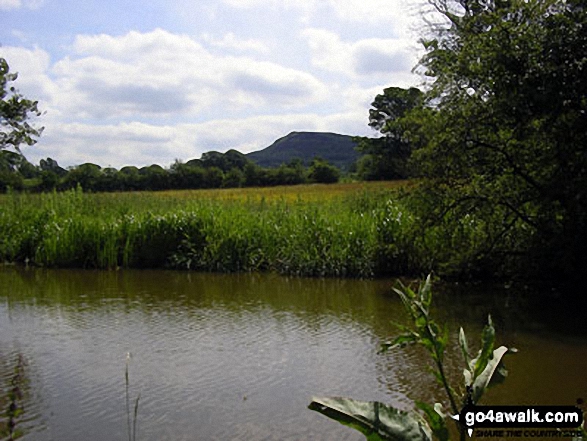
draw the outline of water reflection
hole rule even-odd
[[[413,349],[377,355],[379,342],[396,332],[391,322],[404,322],[402,306],[390,291],[391,281],[328,280],[284,278],[272,275],[226,275],[155,271],[110,271],[29,270],[9,268],[0,270],[0,355],[22,352],[32,366],[30,406],[36,409],[38,423],[27,440],[127,439],[124,372],[126,352],[134,353],[130,368],[130,397],[141,395],[138,438],[142,440],[234,439],[251,440],[316,439],[359,440],[363,437],[305,408],[313,395],[345,395],[368,400],[380,400],[408,409],[414,399],[442,399],[442,392],[424,368],[428,360],[423,352]],[[511,374],[505,387],[491,392],[487,399],[504,404],[548,403],[572,404],[579,395],[587,396],[583,362],[587,359],[586,341],[534,333],[531,315],[521,321],[519,300],[500,296],[463,296],[445,291],[438,296],[437,318],[448,320],[454,334],[462,323],[471,337],[477,335],[488,312],[495,317],[502,342],[518,347],[521,353],[509,360]],[[452,346],[452,374],[460,381],[459,352]]]
[[[24,433],[23,425],[24,415],[24,409],[23,402],[25,393],[28,391],[25,369],[26,363],[22,354],[18,354],[15,360],[11,363],[4,357],[2,357],[0,367],[0,408],[2,411],[0,418],[0,439],[6,439],[11,441],[20,438]]]

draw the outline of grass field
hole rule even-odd
[[[263,200],[270,201],[278,201],[285,200],[291,202],[301,200],[306,202],[317,201],[326,201],[338,198],[351,196],[363,193],[379,193],[407,186],[408,181],[377,181],[375,182],[360,182],[329,184],[311,184],[288,186],[262,187],[233,188],[225,189],[171,190],[156,192],[126,193],[104,193],[103,196],[116,198],[125,195],[167,198],[183,200],[218,200],[259,201]]]
[[[33,265],[56,267],[113,268],[122,267],[163,267],[225,272],[238,271],[272,271],[295,275],[369,277],[380,274],[403,273],[418,269],[421,262],[415,244],[406,240],[411,218],[398,201],[397,190],[406,184],[402,182],[378,182],[262,188],[123,193],[86,194],[79,190],[62,193],[40,194],[8,194],[0,197],[0,259],[9,262],[22,262]]]

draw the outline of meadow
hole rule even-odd
[[[251,271],[274,271],[282,274],[310,276],[362,277],[419,272],[425,266],[424,249],[409,238],[410,217],[402,203],[400,194],[406,184],[402,182],[376,182],[370,183],[313,184],[286,187],[121,193],[85,193],[80,189],[59,193],[33,194],[9,193],[0,197],[0,260],[43,267],[74,267],[108,269],[122,268],[169,268],[224,272]]]

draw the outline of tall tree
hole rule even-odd
[[[587,10],[582,0],[430,0],[430,4],[444,19],[441,25],[434,28],[434,36],[425,42],[426,54],[420,63],[434,82],[426,97],[430,111],[422,127],[426,127],[425,142],[414,154],[415,162],[424,178],[424,191],[428,218],[443,224],[448,235],[462,226],[463,216],[472,216],[483,228],[484,239],[476,251],[476,259],[492,258],[508,265],[513,259],[523,270],[566,280],[587,268]]]
[[[369,112],[369,126],[378,131],[382,136],[378,138],[356,138],[357,144],[357,150],[364,154],[358,161],[358,173],[361,178],[367,180],[386,180],[407,178],[408,174],[407,161],[413,148],[405,135],[406,129],[403,125],[403,117],[411,110],[422,106],[423,100],[423,93],[417,88],[404,89],[396,87],[385,88],[382,94],[377,95]]]
[[[8,85],[17,79],[17,73],[10,73],[9,66],[7,62],[4,58],[0,58],[0,150],[11,147],[20,153],[20,146],[23,144],[32,145],[36,142],[35,137],[41,136],[42,128],[36,128],[30,125],[28,121],[32,116],[40,116],[41,114],[38,109],[38,102],[24,98],[17,90],[14,86]]]

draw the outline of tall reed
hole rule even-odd
[[[136,441],[137,425],[138,410],[140,398],[140,392],[135,401],[134,405],[134,409],[132,421],[132,426],[131,423],[130,400],[129,388],[130,384],[129,375],[129,367],[130,361],[132,357],[130,351],[126,357],[125,380],[125,395],[126,403],[127,423],[127,427],[128,437],[129,441]]]
[[[0,260],[52,267],[114,268],[121,267],[154,268],[165,267],[225,272],[248,271],[274,271],[284,274],[315,276],[369,277],[376,275],[419,271],[420,257],[426,255],[408,236],[411,226],[411,216],[389,191],[384,190],[343,193],[335,196],[327,195],[328,187],[323,186],[324,196],[319,200],[313,187],[311,200],[285,192],[281,196],[255,197],[253,192],[242,193],[240,198],[198,197],[193,193],[85,194],[79,189],[66,192],[39,195],[11,194],[0,198]]]

